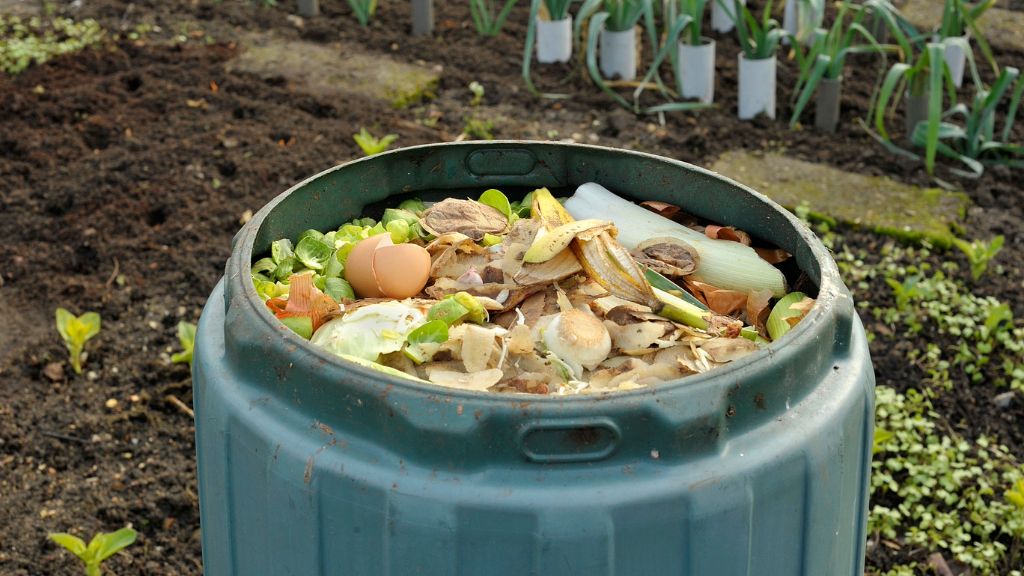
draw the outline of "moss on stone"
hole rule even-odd
[[[244,50],[228,67],[263,77],[281,77],[300,85],[310,92],[321,95],[360,95],[367,98],[381,100],[396,108],[401,108],[435,96],[439,81],[439,75],[430,69],[394,60],[385,55],[366,52],[354,45],[330,46],[295,40],[282,39],[268,34],[252,34],[243,41]]]
[[[938,246],[948,247],[969,201],[966,195],[933,188],[924,188],[903,184],[887,178],[850,173],[827,166],[803,161],[772,153],[756,155],[740,151],[731,151],[721,156],[711,169],[763,193],[790,210],[803,203],[812,216],[826,215],[848,224],[859,225],[877,232],[905,240],[914,241],[925,239]]]

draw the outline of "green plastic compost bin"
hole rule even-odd
[[[863,574],[868,477],[871,453],[874,379],[864,331],[830,254],[802,223],[758,192],[695,166],[653,155],[591,146],[510,141],[427,145],[393,151],[335,167],[298,184],[263,207],[237,234],[224,278],[215,289],[200,319],[194,362],[194,394],[204,569],[207,576],[419,575],[856,576]],[[255,294],[249,264],[279,237],[295,237],[308,228],[327,229],[406,197],[475,197],[492,186],[515,195],[544,185],[561,196],[592,180],[627,198],[672,202],[699,216],[736,226],[789,251],[819,289],[816,306],[782,340],[725,367],[671,383],[609,395],[555,396],[482,393],[447,389],[396,378],[346,362],[308,344],[279,323]]]

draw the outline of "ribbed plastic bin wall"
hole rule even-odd
[[[209,299],[199,325],[194,364],[194,393],[204,563],[206,576],[420,575],[855,576],[862,575],[869,466],[872,442],[873,374],[863,329],[830,254],[804,225],[760,194],[708,171],[666,158],[607,148],[550,143],[493,142],[430,145],[399,150],[335,167],[298,184],[262,208],[236,236],[226,274]],[[789,250],[820,290],[815,309],[783,339],[731,365],[674,383],[606,396],[557,397],[460,392],[400,380],[344,362],[310,345],[281,326],[256,296],[250,278],[250,261],[278,237],[295,237],[307,228],[328,229],[361,214],[366,206],[412,195],[471,197],[492,186],[514,194],[545,186],[564,195],[590,180],[631,198],[673,202],[702,217],[736,226]]]

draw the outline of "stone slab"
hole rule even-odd
[[[828,166],[786,157],[777,153],[753,154],[741,151],[730,151],[720,157],[710,169],[765,194],[783,206],[792,209],[805,203],[812,212],[895,236],[913,239],[925,238],[938,245],[949,246],[954,230],[965,214],[969,201],[965,195],[934,188],[922,188],[901,183],[885,177],[869,176],[851,173]]]
[[[22,17],[27,17],[40,15],[42,11],[42,2],[39,0],[0,0],[0,14],[7,15],[12,15]]]
[[[369,52],[357,46],[349,44],[326,45],[303,41],[280,38],[270,34],[252,34],[242,39],[242,52],[228,65],[229,69],[249,72],[262,77],[282,77],[302,87],[310,93],[329,96],[359,94],[372,99],[380,99],[398,108],[434,96],[439,80],[439,73],[427,67],[400,62],[384,55]]]
[[[1015,48],[1019,50],[1024,50],[1024,12],[999,8],[998,4],[1003,4],[1007,0],[999,0],[996,7],[991,8],[983,14],[977,23],[989,43],[1006,48]],[[926,30],[936,27],[941,23],[944,2],[940,0],[907,0],[900,4],[900,12],[916,27]]]

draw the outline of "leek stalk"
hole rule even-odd
[[[618,230],[617,240],[628,249],[633,249],[644,240],[654,237],[672,237],[691,245],[697,252],[700,260],[692,277],[696,280],[724,289],[748,292],[768,289],[776,298],[786,295],[786,282],[782,272],[764,260],[751,248],[737,242],[713,239],[650,211],[618,196],[596,183],[587,183],[580,186],[574,195],[565,202],[565,207],[572,216],[578,219],[610,217]]]

